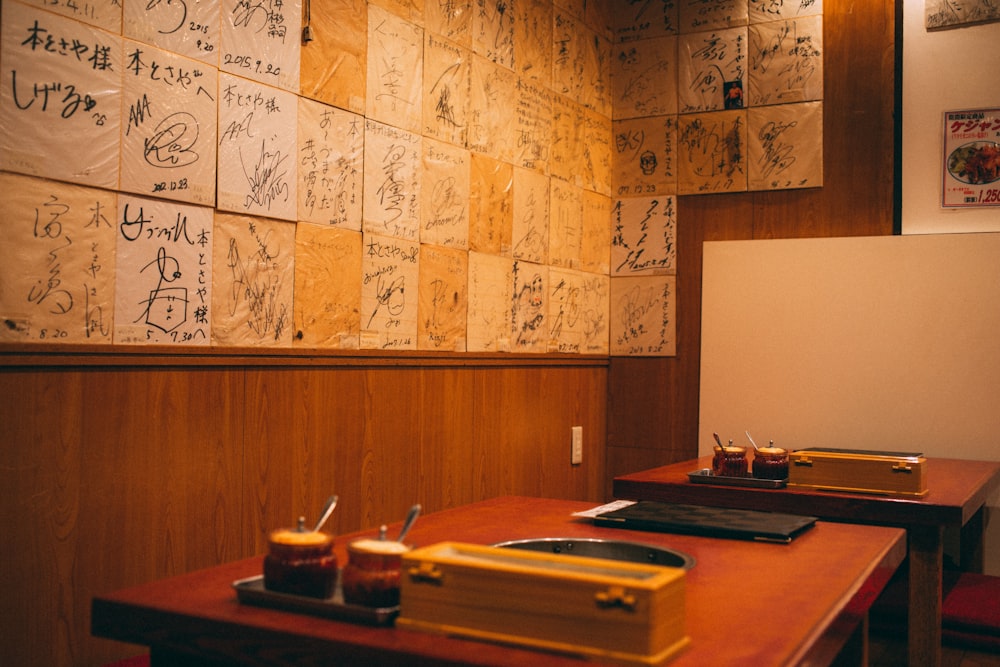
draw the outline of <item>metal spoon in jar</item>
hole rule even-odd
[[[745,431],[745,432],[748,439],[756,452],[758,448],[752,437],[750,435],[748,430]]]
[[[414,504],[411,508],[404,522],[396,541],[401,543],[417,518],[421,511],[421,504]]]
[[[320,517],[314,528],[314,532],[318,532],[325,523],[335,508],[338,501],[338,495],[332,495],[327,500]]]

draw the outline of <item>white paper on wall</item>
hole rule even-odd
[[[612,52],[613,92],[613,119],[621,119],[677,114],[677,39],[674,35],[657,38],[616,45]]]
[[[226,346],[290,346],[294,332],[293,305],[296,224],[272,219],[215,212],[213,255],[212,344]]]
[[[548,263],[549,227],[549,178],[532,170],[516,168],[513,171],[513,201],[512,252],[515,259],[544,264]]]
[[[732,110],[680,116],[678,120],[678,194],[707,194],[723,192],[739,192],[747,190],[747,131],[746,110]]]
[[[744,108],[747,64],[747,27],[741,27],[682,35],[678,39],[678,109],[681,114],[727,109]]]
[[[368,119],[365,124],[363,210],[363,232],[389,236],[412,241],[419,241],[420,216],[422,137],[418,134],[373,121]]]
[[[0,173],[0,192],[4,193],[4,214],[0,219],[4,240],[0,245],[0,341],[55,343],[111,343],[114,311],[115,241],[116,195],[112,192],[8,173]]]
[[[822,15],[752,25],[749,29],[749,54],[748,93],[749,106],[802,102],[823,99],[823,24]]]
[[[363,182],[364,172],[364,118],[360,115],[299,96],[298,103],[298,145],[297,162],[298,184],[298,219],[360,232],[362,225]]]
[[[806,16],[821,15],[823,11],[823,0],[748,0],[749,12],[749,20],[751,24]]]
[[[418,349],[465,352],[466,339],[468,304],[468,253],[461,249],[421,244],[420,253],[418,320]]]
[[[122,9],[121,0],[28,0],[28,3],[65,17],[86,23],[114,34],[122,34]]]
[[[210,345],[213,274],[212,270],[213,212],[212,208],[119,194],[117,232],[115,298],[115,324],[114,343],[122,344]]]
[[[547,352],[549,347],[549,331],[546,317],[549,293],[548,282],[549,267],[545,265],[515,260],[512,267],[511,338],[511,352],[530,353]]]
[[[711,30],[716,30],[746,25],[748,21],[748,0],[678,0],[680,32],[684,33],[701,32]]]
[[[218,176],[217,208],[226,211],[271,217],[295,221],[297,209],[297,95],[225,73],[220,73]]]
[[[425,35],[423,59],[423,107],[422,111],[423,135],[465,147],[468,132],[471,65],[470,52],[442,39],[429,31]]]
[[[748,109],[748,149],[749,187],[753,190],[767,190],[818,187],[823,184],[823,144],[822,140],[823,102],[811,102],[800,104],[770,106]]]
[[[186,0],[182,2],[170,1],[122,0],[122,29],[125,36],[166,50],[178,55],[198,60],[217,69],[219,64],[221,18],[219,0]]]
[[[118,188],[121,108],[122,38],[76,21],[15,2],[5,2],[2,6],[2,49],[0,53],[3,69],[0,97],[0,169],[110,189]]]
[[[470,155],[467,150],[425,137],[422,141],[423,149],[420,209],[421,224],[419,236],[421,243],[468,250],[469,236],[469,211],[471,171]]]
[[[676,354],[676,276],[643,276],[639,277],[611,277],[610,282],[610,354],[617,356],[672,356]]]
[[[294,345],[306,347],[326,347],[344,349],[357,349],[360,344],[361,291],[362,264],[361,259],[361,232],[306,223],[296,224],[294,310],[295,328]]]
[[[299,89],[302,12],[301,0],[262,0],[252,3],[241,0],[220,0],[221,13],[219,66],[221,70],[271,86],[297,93]]]
[[[422,128],[423,54],[423,29],[373,4],[368,5],[368,42],[366,104],[366,118],[388,124],[414,132],[420,132]]]
[[[549,291],[548,320],[551,344],[551,351],[566,353],[593,354],[609,354],[609,324],[608,320],[610,289],[610,276],[552,267],[549,271]]]
[[[471,352],[506,352],[511,350],[510,337],[512,269],[513,261],[507,257],[482,253],[473,251],[469,253],[468,314],[468,336],[467,349]]]
[[[125,67],[123,77],[123,94],[126,116],[123,122],[120,189],[128,192],[215,207],[218,73],[216,68],[131,40],[125,40]]]
[[[677,115],[667,115],[617,121],[613,122],[613,192],[618,196],[637,196],[653,194],[674,194],[677,188]]]
[[[555,179],[550,179],[550,199],[549,246],[548,252],[550,265],[566,268],[579,268],[582,243],[583,189]]]
[[[419,243],[381,235],[364,233],[362,244],[361,345],[361,349],[416,349],[419,284],[420,248]]]
[[[516,112],[514,116],[514,133],[511,143],[515,145],[513,152],[515,165],[547,174],[552,136],[552,94],[550,89],[546,86],[519,78],[516,83],[517,87]]]
[[[515,18],[512,3],[478,1],[472,19],[472,49],[476,54],[508,69],[514,69],[514,22]]]
[[[676,235],[677,217],[675,199],[671,194],[666,196],[617,199],[612,213],[611,272],[612,276],[676,274]]]

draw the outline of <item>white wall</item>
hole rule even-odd
[[[930,32],[924,28],[925,2],[920,0],[903,0],[904,22],[903,30],[902,215],[903,234],[920,233],[989,231],[1000,231],[1000,207],[945,209],[941,207],[943,155],[943,115],[945,111],[981,108],[1000,108],[1000,88],[997,81],[1000,68],[1000,23],[983,24]]]

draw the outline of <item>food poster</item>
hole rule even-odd
[[[417,326],[419,291],[420,246],[417,242],[365,232],[362,241],[361,330],[361,349],[417,350]]]
[[[221,14],[219,68],[226,72],[293,93],[299,93],[302,13],[302,0],[261,0],[252,3],[245,0],[219,0]]]
[[[944,152],[942,206],[947,208],[1000,206],[1000,108],[944,112]]]
[[[219,0],[187,0],[183,2],[151,2],[147,0],[124,0],[121,7],[123,32],[124,36],[184,57],[198,60],[216,70],[219,64],[221,17]]]
[[[464,352],[466,348],[466,340],[468,305],[468,253],[461,249],[422,244],[420,252],[418,310],[418,330],[417,349]]]
[[[5,193],[4,214],[0,219],[4,239],[0,249],[0,341],[43,343],[111,343],[113,339],[117,195],[110,191],[9,173],[0,173],[0,191]]]
[[[614,356],[674,356],[676,352],[676,275],[664,276],[644,276],[610,277],[610,353]]]
[[[121,81],[123,45],[121,37],[73,20],[10,0],[2,4],[0,60],[3,64],[0,98],[0,169],[113,190],[118,188],[122,102]]]
[[[120,189],[131,193],[214,207],[216,194],[216,178],[218,69],[133,40],[125,40],[125,67],[123,77],[123,94],[126,113],[122,135]]]
[[[418,134],[368,119],[365,123],[363,204],[362,228],[364,232],[390,236],[411,241],[419,241],[420,216],[422,137]]]
[[[466,149],[425,137],[423,141],[422,176],[420,211],[421,224],[419,238],[422,243],[467,250],[469,242],[469,207],[471,182],[471,156]]]
[[[121,344],[209,345],[213,315],[213,208],[121,194],[118,203],[115,297],[115,320],[114,343]]]
[[[511,323],[511,299],[513,260],[508,257],[472,251],[468,253],[468,293],[467,352],[509,352],[511,348],[510,339]]]
[[[362,200],[364,169],[364,150],[365,124],[362,116],[300,96],[298,103],[298,150],[297,154],[298,194],[298,220],[356,231],[362,229]]]
[[[573,270],[550,267],[549,274],[548,313],[547,318],[550,335],[550,351],[564,353],[595,354],[609,354],[609,324],[608,319],[610,280],[609,276]]]
[[[300,222],[295,231],[294,333],[292,345],[312,348],[357,349],[360,345],[360,337],[362,262],[362,234],[358,231]]]
[[[222,72],[220,76],[219,97],[219,139],[217,181],[217,209],[241,214],[265,216],[294,221],[297,213],[297,95]]]
[[[374,4],[368,4],[368,44],[366,98],[366,116],[368,120],[388,124],[417,134],[421,131],[423,79],[423,56],[424,38],[423,29]]]
[[[612,215],[611,276],[671,274],[676,274],[676,257],[677,215],[675,196],[669,195],[660,197],[646,197],[619,199],[615,203]]]
[[[748,185],[750,190],[758,191],[818,187],[823,185],[823,106],[821,102],[754,107],[747,110],[748,139]]]
[[[295,276],[296,224],[267,218],[218,212],[215,216],[213,248],[213,265],[214,287],[213,291],[212,344],[231,347],[252,346],[291,346],[294,332],[293,297]]]

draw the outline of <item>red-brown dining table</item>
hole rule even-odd
[[[975,570],[983,568],[982,535],[984,505],[1000,483],[1000,462],[927,457],[926,477],[927,493],[918,497],[831,491],[797,487],[772,489],[692,482],[691,472],[711,467],[711,455],[616,477],[613,482],[613,495],[620,499],[645,500],[812,515],[829,520],[897,526],[907,529],[909,570],[908,643],[910,667],[941,664],[942,578],[944,563],[944,532],[946,528],[962,529],[962,567]]]
[[[905,557],[905,531],[897,528],[820,521],[788,545],[598,527],[589,519],[571,515],[593,507],[593,503],[525,497],[502,497],[425,515],[416,522],[407,539],[420,547],[446,540],[480,544],[539,537],[592,538],[639,542],[684,553],[695,560],[685,579],[685,625],[690,644],[669,663],[683,666],[828,664],[840,655],[862,655],[867,648],[867,609]],[[553,667],[588,664],[579,656],[428,633],[403,628],[373,626],[246,604],[237,599],[232,582],[261,573],[263,558],[259,556],[96,596],[92,604],[92,633],[97,636],[148,646],[153,665],[516,665]],[[337,557],[346,558],[345,542],[364,533],[337,537]]]

